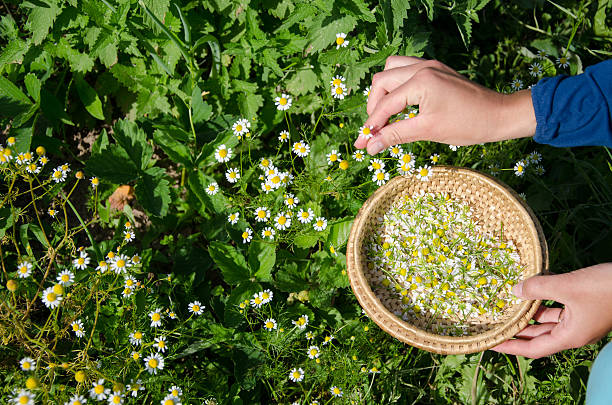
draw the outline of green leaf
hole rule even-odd
[[[182,164],[189,168],[193,166],[191,159],[190,149],[184,144],[175,139],[171,134],[158,128],[153,135],[155,143],[162,148],[162,149],[170,158],[174,162]]]
[[[354,16],[360,20],[364,20],[371,23],[375,23],[376,19],[374,15],[370,10],[368,6],[364,0],[351,0],[345,4],[344,4],[343,8],[345,9]]]
[[[240,93],[238,97],[238,104],[242,115],[250,118],[257,116],[257,112],[259,108],[263,106],[263,98],[260,94],[244,93]]]
[[[35,102],[40,102],[40,96],[41,82],[33,73],[28,73],[23,80],[29,95],[33,98]]]
[[[125,150],[132,161],[134,166],[142,170],[146,168],[153,153],[153,149],[147,141],[146,133],[134,122],[124,119],[116,122],[113,128],[113,137],[117,142]]]
[[[342,219],[335,222],[329,226],[329,234],[327,240],[327,245],[333,245],[336,250],[341,247],[347,242],[354,219],[353,217],[347,217]]]
[[[138,200],[148,214],[160,217],[167,216],[169,203],[171,202],[169,183],[164,177],[165,173],[164,169],[157,167],[153,167],[144,171],[141,176],[141,180],[135,185],[135,193]]]
[[[28,1],[22,2],[21,6],[31,8],[25,28],[32,33],[32,40],[35,45],[39,45],[47,36],[55,20],[62,10],[58,5],[56,0],[37,0],[35,1]]]
[[[336,34],[341,32],[348,33],[354,29],[357,24],[357,20],[353,16],[347,15],[337,18],[339,17],[326,16],[324,15],[318,18],[318,22],[310,29],[310,33],[308,37],[310,46],[306,51],[315,53],[320,51],[329,46],[335,43]],[[321,24],[320,28],[316,27]]]
[[[318,78],[311,68],[305,68],[297,71],[288,81],[286,85],[287,91],[291,94],[296,96],[314,92],[315,88],[318,83]]]
[[[168,11],[170,3],[170,0],[142,0],[140,5],[144,5],[146,10],[149,10],[144,19],[147,25],[151,27],[156,34],[162,33],[162,29],[155,22],[152,18],[150,14],[152,14],[159,22],[163,22]]]
[[[70,118],[63,108],[63,103],[60,102],[55,95],[49,92],[43,88],[40,93],[40,102],[41,110],[48,120],[55,124],[55,123],[62,122],[68,125],[74,125]]]
[[[188,180],[188,184],[190,189],[197,197],[206,208],[213,212],[222,213],[226,211],[227,199],[221,192],[218,192],[214,195],[210,195],[206,192],[206,188],[215,180],[205,175],[199,171],[190,173]]]
[[[88,160],[86,164],[86,170],[96,176],[110,181],[116,184],[123,184],[128,183],[138,178],[139,169],[125,150],[120,146],[115,144],[109,146],[98,154],[93,154]]]
[[[139,0],[139,3],[143,8],[146,14],[152,22],[151,26],[165,34],[167,38],[174,42],[180,49],[185,59],[189,65],[192,65],[192,59],[189,55],[188,50],[183,42],[172,32],[168,29],[160,19],[164,17],[169,5],[169,0]]]
[[[93,154],[97,154],[108,147],[109,143],[109,139],[107,134],[106,129],[103,129],[101,133],[96,139],[93,144],[92,147],[91,153]]]
[[[104,117],[101,100],[99,99],[98,95],[94,89],[87,83],[81,75],[77,74],[75,77],[75,85],[78,94],[83,104],[88,112],[95,118],[100,120],[104,120]]]
[[[208,78],[216,78],[219,73],[221,69],[221,54],[220,45],[218,39],[211,34],[207,34],[197,40],[192,49],[193,53],[196,54],[197,50],[202,44],[207,43],[211,49],[212,59],[211,70]]]
[[[0,68],[8,64],[15,63],[21,63],[25,54],[26,54],[29,49],[29,43],[18,38],[10,40],[8,44],[4,48],[0,54]]]
[[[274,244],[260,241],[253,241],[249,247],[248,255],[249,266],[257,279],[264,282],[268,282],[272,280],[271,273],[276,260],[276,247]]]
[[[206,121],[211,117],[212,113],[212,107],[203,101],[202,94],[202,90],[197,86],[195,86],[192,93],[191,105],[192,111],[192,118],[194,125],[200,124]]]
[[[11,128],[10,134],[16,138],[16,141],[14,149],[16,153],[24,153],[30,151],[31,147],[31,142],[33,134],[33,127],[31,126],[21,128]]]
[[[184,32],[184,38],[186,43],[189,44],[191,43],[191,31],[190,26],[188,22],[185,18],[180,8],[177,4],[174,4],[175,7],[178,13],[182,23]]]
[[[14,118],[15,116],[28,110],[32,103],[28,97],[16,86],[11,81],[0,75],[0,118]]]
[[[15,221],[15,217],[12,212],[10,207],[7,206],[0,208],[0,238],[4,238],[7,230],[12,227]]]
[[[217,162],[214,156],[214,152],[216,148],[222,144],[229,148],[234,148],[239,142],[236,136],[231,132],[222,132],[218,134],[214,141],[207,143],[209,144],[204,145],[197,159],[196,164],[200,168]]]
[[[82,53],[72,47],[71,45],[65,37],[61,37],[57,44],[53,46],[47,46],[44,48],[54,53],[59,57],[67,60],[72,70],[76,72],[86,73],[92,70],[94,63],[93,58],[86,53]]]
[[[248,281],[251,276],[244,256],[229,244],[218,241],[212,241],[209,246],[208,251],[211,257],[222,273],[224,281],[234,285],[239,283],[242,281]]]
[[[318,241],[319,239],[317,234],[307,233],[309,234],[302,234],[295,237],[294,242],[297,247],[302,248],[310,248],[315,245]]]
[[[339,266],[335,266],[330,263],[324,263],[320,267],[318,275],[319,280],[324,287],[328,288],[341,288],[348,287],[349,281],[347,275],[342,273],[343,268]]]

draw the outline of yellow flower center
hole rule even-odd
[[[294,203],[294,199],[292,198],[288,198],[287,200],[287,204],[289,205],[293,205]]]
[[[424,177],[428,175],[428,173],[429,173],[427,169],[423,168],[421,170],[420,168],[419,174]]]
[[[338,157],[336,154],[331,154],[330,157],[330,161],[334,162],[335,161],[339,158]]]
[[[57,298],[56,294],[52,292],[47,295],[47,300],[50,302],[55,302]]]
[[[302,154],[306,153],[306,149],[303,145],[300,149],[300,151]]]
[[[384,180],[384,174],[380,172],[378,173],[377,174],[377,180]]]
[[[276,175],[277,176],[272,177],[271,181],[273,182],[271,183],[277,184],[281,181],[280,176]]]
[[[310,351],[310,355],[312,356],[316,356],[318,352],[316,349],[311,349]]]
[[[213,185],[211,185],[207,188],[211,191],[214,191],[215,190],[215,186]]]
[[[287,219],[285,216],[280,216],[278,219],[278,223],[282,225],[284,225],[286,223]]]
[[[179,394],[177,390],[175,389],[174,388],[171,392],[172,395],[176,397],[178,397]]]
[[[412,160],[412,156],[408,154],[406,154],[402,156],[402,160],[404,163],[408,163]]]
[[[70,278],[69,275],[65,274],[64,273],[61,277],[62,282],[68,282]]]
[[[194,306],[192,308],[194,312],[198,312],[200,310],[200,306],[196,305],[192,305]]]
[[[242,125],[236,125],[236,130],[237,132],[241,132],[243,128]]]
[[[340,393],[340,389],[336,387],[335,387],[333,391],[334,391],[334,394],[338,395]]]
[[[245,232],[242,233],[242,237],[243,239],[247,239],[249,237],[249,233],[245,231]]]
[[[345,41],[343,37],[337,37],[336,40],[336,44],[338,45],[342,45]]]
[[[161,319],[161,315],[158,313],[154,313],[153,315],[152,313],[151,319],[156,322],[160,320]]]
[[[129,287],[131,286],[135,283],[134,282],[132,279],[127,279],[125,283],[127,284],[125,285]]]
[[[31,363],[26,361],[26,362],[23,363],[22,368],[27,370],[28,369],[32,368],[31,367]]]
[[[119,404],[121,401],[121,397],[117,395],[114,395],[112,401],[115,404]]]
[[[119,268],[121,268],[125,267],[126,263],[124,259],[120,259],[116,262],[116,266]]]
[[[96,394],[100,394],[103,393],[104,389],[104,386],[99,384],[95,386],[94,391]]]
[[[364,127],[362,132],[363,132],[364,135],[367,135],[371,133],[371,131],[369,127]]]
[[[306,211],[304,212],[302,212],[301,216],[306,219],[309,217],[309,213]]]
[[[24,265],[25,266],[20,267],[19,271],[23,274],[27,273],[28,269],[28,267]]]
[[[262,299],[258,297],[257,296],[254,300],[255,304],[260,304],[262,301]]]
[[[72,326],[72,330],[75,331],[75,332],[80,330],[80,328],[79,324],[73,324]]]
[[[83,265],[85,261],[86,260],[82,257],[79,257],[77,261],[77,262],[79,265]]]
[[[343,94],[343,88],[339,86],[335,88],[336,95],[337,94]]]
[[[165,348],[165,342],[163,341],[159,341],[158,343],[158,347],[161,348]]]
[[[299,379],[301,377],[301,373],[300,375],[299,371],[294,371],[293,374],[292,373],[294,379]]]
[[[265,325],[267,329],[272,329],[274,326],[275,325],[271,322],[270,321],[266,322],[266,325]]]
[[[219,155],[221,158],[225,158],[227,155],[227,151],[226,149],[223,149],[219,150]]]
[[[279,104],[284,106],[285,105],[287,104],[288,100],[286,98],[282,97],[281,97],[279,101]]]
[[[132,354],[132,358],[135,360],[138,360],[140,356],[141,355],[137,352],[135,352]]]
[[[95,179],[94,177],[91,181],[92,184],[97,185],[99,184],[99,179],[96,177]]]
[[[336,86],[340,86],[342,82],[341,79],[336,78],[336,79],[333,80],[333,85]]]
[[[110,251],[107,255],[107,256],[110,260],[111,259],[115,257],[115,253],[111,251],[111,253]]]
[[[164,401],[164,405],[174,405],[175,403],[173,399],[168,399]]]
[[[149,367],[153,368],[157,368],[158,367],[158,363],[157,359],[153,359],[155,358],[151,359],[148,362]]]
[[[61,178],[62,176],[62,172],[60,171],[55,171],[53,174],[54,177],[57,178]]]
[[[237,178],[236,177],[236,173],[232,171],[231,173],[230,171],[229,177],[233,179]]]

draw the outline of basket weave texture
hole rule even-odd
[[[351,286],[360,304],[370,318],[384,330],[399,340],[424,350],[440,354],[464,354],[484,351],[512,337],[526,326],[540,304],[540,300],[525,300],[506,309],[498,321],[486,319],[470,328],[471,335],[457,337],[436,335],[404,321],[386,308],[372,291],[365,273],[366,267],[364,240],[377,224],[377,219],[383,216],[395,201],[407,195],[415,195],[423,191],[430,193],[448,193],[452,199],[470,206],[475,220],[485,233],[492,235],[498,233],[502,223],[504,239],[513,241],[518,251],[523,269],[523,279],[548,272],[548,250],[542,229],[534,213],[512,189],[494,178],[471,169],[448,166],[434,166],[428,181],[420,181],[414,176],[397,176],[373,193],[360,210],[352,226],[347,246],[347,268]]]

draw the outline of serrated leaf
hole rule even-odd
[[[162,149],[168,156],[174,162],[182,164],[189,168],[192,166],[190,150],[187,146],[176,139],[169,133],[158,128],[154,133],[153,137],[156,145],[160,146]]]
[[[342,17],[325,16],[319,17],[317,24],[321,28],[314,27],[312,28],[308,37],[309,41],[308,51],[314,53],[318,52],[335,43],[336,34],[342,32],[347,33],[353,30],[357,24],[357,20],[352,16],[347,15]]]
[[[0,118],[14,118],[15,116],[28,110],[32,103],[30,100],[18,87],[5,77],[0,76]]]
[[[96,176],[109,181],[115,184],[123,184],[128,183],[138,178],[139,169],[134,163],[126,151],[120,146],[116,144],[109,146],[98,154],[93,154],[88,160],[86,164],[86,170]]]
[[[318,242],[319,238],[317,234],[309,233],[307,234],[302,234],[295,237],[294,240],[295,245],[300,248],[310,248],[316,244]]]
[[[289,93],[296,96],[305,94],[310,93],[314,91],[318,83],[318,79],[315,73],[310,68],[298,70],[288,81],[286,87]]]
[[[341,247],[347,242],[354,218],[352,217],[348,217],[336,221],[329,226],[329,234],[327,240],[327,245],[333,245],[336,250]]]
[[[86,109],[93,117],[101,120],[105,120],[104,116],[101,102],[96,91],[87,83],[81,75],[75,75],[75,86],[77,90],[78,95]]]
[[[165,171],[157,167],[153,167],[146,170],[141,174],[141,178],[135,186],[135,193],[138,200],[148,214],[159,217],[163,217],[167,215],[169,205],[171,200],[169,184],[168,180],[164,178]]]
[[[170,2],[169,0],[142,0],[142,2],[150,11],[160,22],[164,22],[166,14],[169,8]],[[162,33],[160,27],[154,22],[150,15],[148,15],[145,12],[144,20],[147,25],[152,28],[156,34]]]
[[[62,37],[58,43],[52,47],[44,47],[47,49],[55,53],[59,57],[66,59],[69,63],[73,71],[81,73],[89,72],[93,67],[94,63],[93,59],[86,53],[82,53],[72,48],[65,37]]]
[[[306,2],[297,5],[295,10],[285,20],[281,26],[280,26],[274,31],[275,33],[289,28],[298,23],[304,22],[310,18],[314,17],[317,13],[318,9],[314,6]]]
[[[32,40],[35,45],[39,45],[47,36],[55,20],[61,11],[61,9],[58,5],[56,0],[38,0],[35,2],[28,1],[22,2],[21,6],[31,8],[25,28],[32,33]]]
[[[472,25],[472,21],[470,17],[463,12],[458,13],[452,13],[453,18],[455,21],[459,30],[462,40],[466,48],[468,48],[471,39]]]
[[[248,256],[248,260],[251,270],[259,281],[268,282],[272,280],[271,273],[272,270],[276,261],[276,247],[274,244],[260,241],[253,241],[249,247]]]
[[[147,141],[147,137],[143,130],[134,122],[124,119],[116,122],[113,128],[113,137],[123,148],[127,153],[133,163],[138,169],[143,170],[146,168],[153,153],[153,149]]]
[[[101,133],[96,139],[93,144],[92,147],[91,153],[93,154],[97,154],[108,147],[109,143],[109,139],[107,134],[106,129],[103,129]]]
[[[209,246],[208,251],[212,259],[222,272],[224,281],[234,285],[244,281],[248,281],[251,276],[244,256],[229,244],[218,241],[212,241]]]
[[[366,21],[371,23],[375,23],[376,19],[374,15],[370,10],[364,0],[350,0],[343,5],[344,10],[345,9],[358,19]]]
[[[240,93],[238,97],[238,104],[242,115],[251,118],[256,116],[259,109],[263,104],[263,98],[260,94],[244,93]]]
[[[29,48],[28,42],[27,42],[18,38],[10,40],[8,44],[4,48],[0,54],[0,68],[7,64],[16,63],[21,63],[23,60],[24,55],[25,55]]]

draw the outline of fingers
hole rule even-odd
[[[556,333],[558,329],[552,328],[549,332],[541,334],[531,339],[512,339],[494,347],[491,350],[508,354],[517,355],[532,358],[538,358],[550,355],[566,349],[570,347],[567,343],[563,334],[561,333]],[[540,326],[544,325],[536,325]]]
[[[412,78],[417,71],[424,68],[424,63],[398,67],[390,69],[377,73],[373,77],[367,104],[367,113],[370,115],[374,111],[380,100],[386,95],[405,83]]]
[[[420,82],[411,79],[391,89],[390,80],[385,83],[390,86],[379,89],[386,92],[379,97],[374,109],[368,111],[369,116],[364,125],[372,127],[375,133],[382,128],[388,123],[389,117],[402,111],[408,105],[419,104],[421,97],[421,91],[422,87]],[[372,92],[370,97],[372,99]],[[368,109],[370,104],[368,102]]]
[[[533,317],[534,320],[540,323],[558,323],[560,320],[560,316],[563,310],[562,308],[551,308],[540,306],[536,312]]]
[[[570,294],[569,290],[572,286],[570,273],[565,274],[534,276],[514,286],[512,290],[513,294],[520,298],[527,299],[554,300],[565,304]]]
[[[392,55],[387,58],[384,70],[387,70],[410,65],[425,61],[427,59],[417,57],[409,56]]]
[[[533,325],[526,326],[523,330],[516,334],[516,338],[523,338],[523,339],[527,338],[529,339],[534,338],[543,334],[549,333],[552,329],[556,327],[557,323],[545,323],[541,324]]]
[[[390,146],[409,142],[413,142],[417,140],[423,139],[422,134],[426,132],[425,127],[427,124],[427,116],[418,116],[414,118],[398,121],[384,127],[379,130],[376,136],[370,138],[367,142],[367,151],[370,155],[374,155]],[[359,143],[363,145],[363,140]]]

